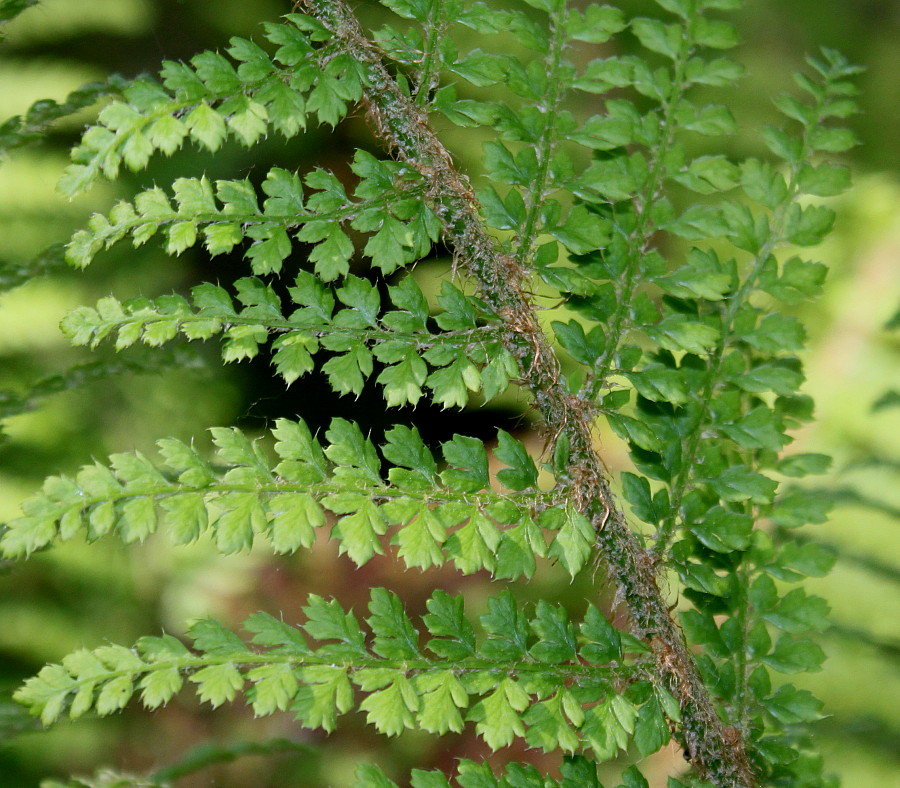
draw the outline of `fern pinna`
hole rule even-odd
[[[262,612],[245,621],[243,637],[208,619],[190,625],[188,645],[168,635],[77,651],[28,680],[16,697],[48,726],[62,715],[110,714],[138,695],[145,707],[159,707],[188,685],[214,707],[244,694],[257,716],[289,709],[303,726],[331,731],[354,708],[389,737],[414,727],[440,735],[470,725],[492,750],[514,742],[564,755],[558,780],[516,763],[497,775],[486,765],[463,760],[455,775],[415,770],[413,786],[599,786],[597,766],[632,746],[644,758],[675,740],[686,762],[668,786],[831,786],[811,746],[808,725],[821,715],[819,701],[770,674],[817,670],[824,654],[806,635],[826,627],[827,604],[792,583],[827,572],[832,557],[814,544],[771,535],[824,518],[821,501],[779,483],[826,469],[827,457],[783,453],[789,430],[811,417],[811,401],[800,393],[803,327],[778,310],[819,292],[825,268],[794,253],[823,239],[834,215],[816,200],[847,188],[847,169],[820,159],[854,145],[852,134],[829,123],[854,112],[851,65],[828,49],[796,78],[805,98],[777,97],[786,127],[761,130],[771,158],[735,161],[696,138],[728,135],[736,125],[728,108],[691,98],[738,79],[742,68],[719,52],[737,44],[736,30],[717,16],[739,0],[655,0],[666,18],[628,17],[617,7],[528,0],[528,7],[458,0],[382,0],[395,20],[369,34],[343,0],[301,0],[283,20],[266,25],[257,41],[233,39],[227,51],[164,64],[158,80],[112,81],[89,96],[113,95],[74,151],[60,188],[70,196],[189,144],[215,152],[228,140],[250,147],[271,133],[291,138],[313,123],[333,126],[359,108],[387,158],[355,151],[350,186],[322,168],[301,174],[274,167],[260,185],[188,174],[93,216],[65,248],[66,260],[79,268],[116,243],[145,244],[158,235],[170,256],[200,244],[212,256],[241,249],[249,270],[232,291],[206,282],[183,294],[103,300],[71,311],[61,328],[76,345],[152,345],[217,338],[225,362],[252,358],[266,345],[286,385],[321,367],[337,394],[359,394],[373,373],[389,407],[431,400],[446,408],[493,400],[513,384],[525,392],[547,443],[539,458],[501,429],[492,448],[463,434],[429,447],[415,428],[396,426],[376,445],[352,422],[336,418],[324,435],[314,435],[302,419],[277,421],[272,452],[234,428],[213,429],[218,455],[210,460],[174,438],[159,441],[160,460],[119,453],[70,477],[52,476],[2,533],[3,555],[17,559],[77,535],[140,541],[162,526],[178,544],[208,533],[223,553],[262,543],[281,554],[309,548],[323,527],[357,566],[392,548],[402,568],[451,565],[461,573],[489,572],[497,581],[530,577],[549,562],[613,585],[624,625],[617,629],[590,599],[571,611],[545,601],[525,603],[499,582],[483,616],[471,618],[462,597],[435,589],[420,619],[386,588],[372,588],[367,616],[312,594],[298,629]],[[438,132],[450,122],[483,142],[483,177],[468,178]],[[426,297],[414,265],[444,246],[454,263],[436,298]],[[629,446],[633,470],[608,474],[595,433],[603,422]],[[394,785],[374,766],[362,765],[358,786]],[[11,127],[14,143],[33,133],[26,119]],[[623,774],[626,786],[648,785],[634,766]],[[368,261],[366,277],[349,270],[360,256]],[[542,321],[540,310],[551,303],[557,320]],[[274,277],[294,283],[280,296]]]

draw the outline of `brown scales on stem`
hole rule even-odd
[[[654,563],[627,524],[610,491],[601,460],[593,446],[593,409],[575,399],[559,381],[558,360],[537,320],[535,307],[523,285],[525,273],[500,250],[484,228],[470,183],[454,166],[451,156],[427,124],[427,116],[401,90],[384,65],[379,49],[363,34],[355,16],[343,0],[298,0],[294,7],[315,17],[353,58],[368,68],[363,104],[373,128],[395,157],[415,168],[434,185],[429,194],[433,208],[443,224],[445,243],[480,287],[480,295],[505,322],[504,344],[519,359],[523,378],[546,425],[558,425],[558,434],[565,434],[570,443],[569,496],[594,525],[599,550],[627,608],[634,633],[650,643],[655,655],[659,681],[680,702],[682,721],[679,736],[686,752],[703,777],[724,788],[751,788],[755,784],[740,731],[724,727],[659,587]]]

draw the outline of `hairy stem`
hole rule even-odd
[[[743,739],[734,731],[725,728],[658,586],[652,560],[626,522],[609,489],[602,462],[593,445],[591,414],[561,385],[558,360],[538,322],[534,306],[523,287],[524,274],[514,260],[500,253],[478,214],[478,205],[467,179],[458,172],[449,153],[428,126],[425,114],[404,94],[386,68],[378,49],[363,35],[359,23],[343,0],[299,0],[297,5],[315,17],[365,70],[364,102],[372,128],[398,158],[414,167],[434,184],[430,198],[445,227],[445,241],[478,285],[483,299],[506,322],[505,343],[520,360],[523,384],[528,388],[545,423],[565,435],[570,445],[569,492],[572,500],[592,520],[609,573],[628,608],[635,633],[649,641],[656,656],[660,682],[680,701],[682,720],[681,739],[688,757],[706,778],[726,788],[749,788],[755,784],[747,762]]]

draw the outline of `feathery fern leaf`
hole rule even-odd
[[[367,719],[381,734],[396,735],[408,727],[437,733],[460,732],[467,719],[494,751],[518,738],[546,751],[592,749],[602,758],[612,757],[634,727],[664,725],[663,709],[675,703],[641,679],[640,658],[647,648],[632,639],[639,652],[630,654],[621,637],[592,605],[577,630],[563,609],[541,602],[534,608],[519,609],[509,591],[489,600],[487,613],[481,617],[481,637],[465,616],[462,599],[438,590],[430,597],[422,623],[429,637],[420,645],[419,634],[396,595],[378,587],[371,592],[367,635],[356,616],[333,601],[312,594],[303,610],[307,620],[298,630],[262,612],[251,616],[243,626],[252,636],[249,645],[213,620],[198,620],[189,631],[193,651],[171,636],[141,638],[132,649],[114,645],[74,652],[27,682],[15,697],[49,725],[66,712],[74,719],[90,711],[104,716],[123,708],[138,691],[145,707],[154,708],[166,703],[189,682],[201,699],[216,707],[244,692],[258,717],[289,709],[305,727],[333,730],[338,717],[354,708],[366,711]],[[657,738],[647,745],[650,753],[665,743]],[[602,655],[602,665],[590,661]]]
[[[193,57],[190,64],[166,60],[163,66],[160,83],[147,77],[134,81],[123,92],[123,100],[111,102],[101,111],[98,124],[89,128],[72,155],[73,161],[60,183],[60,190],[71,197],[83,192],[100,178],[115,179],[123,163],[132,170],[142,170],[156,150],[169,156],[189,140],[214,153],[228,137],[249,148],[272,128],[288,139],[305,128],[307,115],[314,115],[321,122],[334,126],[347,112],[349,103],[360,99],[361,69],[352,59],[335,53],[326,40],[328,35],[313,19],[291,13],[286,24],[266,24],[265,39],[277,48],[271,56],[255,42],[234,37],[228,50],[231,60],[216,52],[204,52]]]
[[[308,188],[317,190],[305,195],[298,175],[274,167],[262,184],[262,191],[268,196],[260,210],[257,194],[249,182],[219,180],[214,186],[205,178],[178,178],[173,185],[175,207],[163,190],[157,187],[138,194],[133,203],[121,201],[107,216],[94,214],[87,230],[78,231],[67,246],[67,261],[78,267],[86,267],[98,252],[129,236],[137,248],[159,231],[165,233],[167,254],[177,255],[198,243],[202,232],[205,249],[213,256],[225,253],[249,240],[245,254],[255,275],[278,273],[292,249],[290,233],[303,242],[316,244],[309,254],[317,275],[327,282],[347,274],[355,245],[340,226],[344,223],[358,231],[373,233],[363,251],[384,274],[426,256],[438,237],[439,221],[423,200],[425,184],[418,174],[394,162],[382,161],[357,150],[352,168],[360,177],[353,201],[335,176],[320,169],[309,173],[304,180]]]
[[[501,431],[497,458],[510,466],[498,472],[499,481],[515,493],[491,491],[486,448],[479,440],[458,435],[441,447],[449,467],[441,473],[417,430],[398,426],[387,432],[382,454],[392,465],[384,478],[377,450],[352,422],[335,418],[325,436],[330,442],[323,448],[304,423],[280,419],[272,433],[279,462],[273,463],[257,444],[235,429],[213,428],[219,466],[208,463],[192,447],[170,438],[158,442],[165,463],[159,468],[140,454],[112,455],[109,467],[98,464],[86,466],[73,478],[61,476],[48,478],[42,492],[23,503],[24,516],[8,523],[0,547],[6,557],[20,557],[82,533],[92,540],[111,533],[126,542],[142,541],[163,523],[177,543],[188,543],[210,529],[220,551],[233,552],[251,547],[258,537],[283,554],[312,546],[316,529],[325,526],[334,514],[331,536],[358,566],[383,553],[389,542],[397,547],[397,556],[409,567],[428,568],[451,560],[464,573],[486,569],[500,577],[532,576],[538,557],[556,557],[573,576],[584,567],[590,556],[593,535],[587,520],[548,491],[538,489],[536,464],[516,440]],[[548,529],[553,537],[548,546],[541,529]]]
[[[435,329],[431,329],[427,302],[411,275],[387,289],[394,309],[382,311],[380,293],[369,281],[347,274],[338,288],[330,288],[308,272],[299,272],[289,294],[297,308],[286,317],[275,289],[255,277],[244,277],[234,284],[242,308],[237,309],[225,288],[205,283],[194,288],[191,301],[173,294],[152,301],[141,298],[122,303],[111,297],[103,298],[95,308],[80,306],[63,318],[62,329],[75,345],[96,345],[114,334],[117,351],[140,341],[155,348],[181,335],[190,340],[207,339],[220,333],[223,337],[222,356],[226,363],[253,357],[271,338],[272,363],[288,385],[315,367],[314,355],[323,349],[333,356],[322,365],[335,392],[361,394],[365,379],[372,375],[374,358],[386,366],[377,377],[389,406],[418,403],[426,388],[443,407],[463,406],[471,393],[482,391],[487,400],[503,392],[518,369],[514,358],[503,346],[496,319],[480,302],[445,282],[437,301],[445,309],[434,316]]]

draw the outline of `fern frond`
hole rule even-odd
[[[482,391],[488,400],[503,392],[518,369],[514,358],[501,344],[496,318],[481,303],[445,282],[437,301],[445,309],[433,317],[439,330],[431,330],[427,301],[411,275],[386,289],[395,309],[382,311],[380,293],[372,283],[348,274],[339,288],[329,288],[308,272],[300,272],[289,292],[296,308],[289,316],[283,313],[280,298],[271,287],[255,277],[244,277],[234,284],[242,307],[237,309],[225,288],[205,283],[194,288],[191,302],[174,294],[151,301],[141,298],[122,303],[108,296],[94,307],[79,307],[66,315],[61,330],[77,345],[95,345],[113,335],[117,351],[138,342],[157,347],[181,335],[192,341],[223,335],[222,358],[228,362],[254,357],[271,337],[272,363],[288,384],[315,368],[314,355],[323,349],[333,356],[322,365],[335,392],[361,394],[365,381],[373,372],[373,358],[386,365],[377,377],[389,406],[418,403],[426,388],[443,407],[464,406],[471,393]],[[336,302],[345,305],[335,311]]]
[[[336,515],[331,535],[354,562],[361,566],[391,543],[406,566],[425,568],[451,561],[466,574],[485,569],[500,577],[532,576],[538,557],[557,558],[573,576],[588,563],[593,539],[588,519],[558,501],[554,492],[537,489],[537,468],[520,443],[502,431],[496,457],[508,466],[497,473],[500,482],[515,493],[490,491],[486,450],[480,440],[459,436],[441,446],[448,468],[438,474],[436,462],[414,428],[396,427],[387,432],[382,454],[391,465],[384,480],[378,452],[355,424],[336,418],[325,435],[330,442],[323,448],[302,421],[279,420],[272,433],[279,462],[271,462],[259,446],[235,429],[213,428],[212,433],[223,469],[209,464],[190,447],[171,438],[158,442],[165,462],[159,468],[140,454],[113,454],[110,466],[87,465],[74,477],[50,477],[41,492],[23,504],[24,516],[8,523],[0,543],[4,556],[19,557],[83,533],[91,540],[111,533],[126,542],[141,541],[156,530],[161,520],[177,543],[191,542],[209,529],[222,553],[247,549],[259,537],[283,554],[312,546],[316,529],[327,525],[326,511]],[[554,534],[549,546],[541,528]]]
[[[78,267],[86,267],[100,251],[130,236],[136,248],[160,231],[166,236],[166,253],[177,256],[203,239],[204,248],[213,256],[225,253],[249,240],[245,255],[255,275],[278,273],[292,249],[291,235],[301,242],[316,244],[308,256],[318,276],[327,281],[346,275],[355,246],[341,224],[371,235],[363,251],[385,275],[427,255],[439,235],[439,221],[422,199],[427,186],[421,176],[409,168],[357,151],[351,168],[360,178],[355,190],[356,200],[348,197],[342,184],[332,174],[317,169],[304,177],[307,188],[316,190],[305,195],[299,176],[280,168],[273,168],[262,183],[262,191],[268,196],[260,210],[255,189],[249,182],[218,180],[214,187],[205,177],[176,179],[173,186],[175,205],[159,187],[138,194],[133,203],[120,201],[107,216],[94,214],[87,229],[78,231],[67,245],[67,261]]]
[[[476,732],[494,751],[519,738],[548,752],[560,747],[568,753],[588,748],[604,759],[614,756],[632,731],[653,730],[659,734],[637,738],[642,751],[652,752],[664,745],[670,735],[662,713],[674,700],[642,679],[640,660],[647,647],[618,633],[591,604],[578,628],[562,608],[542,602],[520,610],[508,590],[490,599],[478,632],[466,616],[462,599],[437,590],[427,602],[428,612],[421,620],[426,636],[424,644],[397,596],[380,587],[371,591],[366,633],[355,615],[337,603],[311,594],[304,609],[306,620],[298,630],[264,613],[253,614],[243,625],[253,635],[249,645],[214,620],[198,620],[188,632],[193,651],[171,636],[141,638],[131,650],[114,644],[72,653],[59,664],[48,665],[17,692],[16,698],[48,726],[67,711],[73,719],[91,711],[103,716],[122,709],[138,691],[144,707],[155,708],[166,703],[188,683],[195,684],[198,697],[216,707],[244,693],[258,717],[289,709],[305,727],[333,731],[338,716],[358,707],[381,734],[396,735],[410,727],[437,733],[462,730],[466,721],[473,722]]]
[[[702,353],[717,343],[717,326],[690,320],[683,310],[660,310],[639,286],[646,281],[657,282],[663,291],[681,297],[699,289],[714,300],[727,296],[734,274],[711,253],[694,252],[685,264],[670,266],[651,245],[651,238],[658,230],[672,227],[674,208],[667,192],[675,183],[705,195],[734,189],[739,183],[739,169],[722,156],[702,156],[690,161],[680,137],[689,132],[712,135],[730,132],[734,123],[726,109],[713,105],[697,108],[686,96],[692,84],[719,84],[738,75],[740,68],[723,57],[707,60],[697,53],[706,47],[727,48],[736,44],[732,28],[724,23],[707,20],[699,9],[687,20],[668,24],[647,17],[633,20],[630,28],[640,44],[669,63],[653,71],[642,57],[607,58],[589,65],[579,86],[599,94],[626,87],[649,99],[655,106],[648,112],[640,112],[631,98],[606,99],[606,114],[591,117],[574,135],[574,140],[603,154],[568,186],[590,209],[610,219],[613,229],[611,242],[604,251],[578,260],[580,272],[599,281],[602,298],[577,298],[575,307],[586,319],[604,324],[605,344],[587,389],[594,398],[604,389],[606,379],[619,368],[633,369],[643,356],[637,350],[639,332],[646,332],[655,343],[674,353]],[[684,9],[677,5],[666,8],[684,19]],[[652,399],[658,402],[664,395],[657,390]],[[657,388],[651,380],[643,389]],[[681,404],[679,391],[674,403]]]
[[[66,269],[65,247],[62,243],[49,246],[32,259],[25,263],[12,263],[5,260],[0,262],[0,293],[14,289],[37,277],[52,274]]]
[[[505,246],[518,266],[533,267],[549,285],[571,292],[593,292],[582,276],[568,266],[553,266],[559,254],[557,240],[572,254],[582,254],[603,247],[609,240],[609,223],[579,206],[571,208],[551,195],[559,194],[572,180],[576,167],[573,147],[567,144],[577,124],[565,102],[576,82],[575,66],[566,58],[574,42],[602,43],[627,26],[620,10],[605,6],[592,6],[585,12],[567,8],[565,3],[539,3],[534,5],[546,16],[546,25],[521,10],[488,8],[481,2],[449,13],[452,19],[485,35],[511,32],[538,57],[528,61],[511,54],[473,50],[461,56],[449,51],[440,60],[446,79],[460,78],[481,89],[502,82],[515,98],[516,104],[494,101],[458,100],[456,85],[451,81],[436,91],[432,107],[460,126],[489,124],[499,138],[485,143],[484,167],[494,182],[512,186],[504,195],[491,186],[478,191],[482,212],[489,225],[513,234]]]
[[[285,753],[306,757],[315,756],[319,752],[316,747],[307,743],[284,738],[276,738],[260,741],[239,741],[227,744],[205,743],[190,750],[179,757],[177,761],[154,771],[151,776],[152,781],[166,784],[216,764],[230,762],[245,756],[267,756]]]
[[[120,77],[113,76],[103,82],[89,83],[72,92],[61,102],[49,99],[40,100],[32,104],[23,116],[13,116],[0,124],[0,152],[11,150],[31,144],[43,139],[54,122],[93,105],[103,98],[121,95],[128,83]]]
[[[476,763],[467,759],[460,759],[454,778],[455,784],[463,788],[568,788],[573,785],[589,788],[603,788],[597,777],[597,765],[582,755],[566,755],[560,769],[562,780],[558,781],[542,774],[530,764],[508,763],[498,777],[486,763]],[[171,783],[160,774],[169,774],[165,769],[146,777],[131,775],[107,769],[102,769],[90,777],[71,778],[65,782],[50,780],[42,782],[41,788],[167,788]],[[244,754],[267,754],[284,750],[308,751],[308,746],[282,739],[263,744],[247,743],[227,748],[205,745],[200,752],[202,767],[217,760],[229,760]],[[360,764],[356,769],[353,788],[397,788],[397,784],[388,778],[379,767],[369,764]],[[451,782],[442,772],[413,769],[410,774],[410,785],[414,788],[450,788]],[[628,788],[647,788],[648,784],[634,766],[623,775]],[[687,788],[683,782],[671,780],[672,788]]]
[[[200,366],[202,362],[197,355],[182,347],[174,347],[161,354],[157,353],[150,354],[140,353],[114,359],[101,359],[75,365],[59,373],[51,373],[36,380],[23,392],[0,391],[0,422],[14,415],[34,411],[46,397],[81,387],[100,380],[123,374],[146,374],[176,367],[188,368]]]
[[[659,550],[669,543],[685,491],[692,483],[684,474],[695,474],[698,467],[712,468],[732,464],[731,474],[741,474],[723,452],[737,449],[754,467],[784,472],[788,469],[777,462],[778,451],[789,441],[785,430],[804,414],[791,395],[802,380],[801,365],[795,356],[805,337],[796,321],[773,312],[767,313],[749,300],[758,291],[789,304],[817,295],[825,274],[824,266],[792,256],[782,263],[775,257],[778,246],[818,244],[831,225],[834,213],[826,206],[801,204],[806,195],[838,194],[848,183],[846,169],[826,163],[813,166],[810,162],[820,149],[814,141],[832,130],[825,127],[835,95],[845,90],[834,85],[856,70],[840,62],[822,66],[821,84],[807,83],[815,91],[812,103],[807,105],[785,96],[777,104],[802,126],[798,139],[779,129],[770,128],[765,136],[772,151],[785,159],[787,178],[768,164],[750,159],[741,166],[742,188],[763,210],[755,216],[746,205],[730,202],[701,209],[706,216],[717,215],[733,245],[752,255],[739,279],[733,279],[733,292],[726,302],[707,303],[703,298],[681,299],[681,310],[689,302],[703,320],[716,322],[720,339],[694,374],[698,410],[691,414],[692,425],[683,456],[667,470],[673,474],[671,509],[661,522]],[[779,518],[783,504],[771,508],[776,485],[757,473],[751,490],[736,478],[723,485],[704,480],[716,497],[728,501],[748,500],[764,507],[757,511]],[[683,430],[665,417],[653,421],[663,425],[663,435]],[[700,435],[711,432],[721,441],[722,450],[706,440],[701,447]],[[695,508],[706,507],[699,490],[694,490]],[[767,391],[776,394],[770,405],[758,398]],[[756,397],[756,407],[748,408],[743,404],[748,397]],[[803,473],[816,470],[812,465],[798,467]],[[702,449],[705,458],[702,465],[695,461]],[[710,404],[715,391],[716,408]]]
[[[582,755],[565,755],[559,770],[561,780],[543,774],[531,764],[511,762],[497,776],[487,763],[476,763],[467,759],[460,759],[453,782],[461,788],[568,788],[572,786],[587,788],[604,788],[597,777],[597,764]],[[397,788],[397,784],[388,778],[378,767],[368,764],[361,764],[356,771],[353,788]],[[451,788],[451,783],[446,775],[438,771],[428,771],[418,769],[411,771],[409,784],[414,788]],[[631,767],[623,773],[626,788],[648,788],[648,784],[636,767]],[[670,778],[670,788],[687,788],[681,781]]]
[[[155,151],[170,155],[189,140],[215,153],[228,137],[249,148],[272,128],[288,139],[306,126],[306,116],[315,115],[320,122],[333,126],[348,112],[348,102],[356,102],[361,94],[362,69],[352,59],[335,52],[324,30],[313,20],[301,15],[288,14],[288,24],[266,24],[265,39],[277,48],[272,56],[254,42],[235,37],[227,51],[231,58],[209,51],[196,55],[189,64],[166,60],[161,71],[162,84],[147,77],[134,81],[123,90],[123,100],[109,103],[100,114],[97,124],[89,128],[72,154],[73,161],[60,182],[60,191],[73,198],[101,178],[114,179],[123,164],[134,171],[144,169]]]
[[[287,753],[309,757],[317,752],[316,748],[308,744],[283,738],[277,738],[264,741],[240,741],[225,745],[206,743],[193,748],[179,758],[177,762],[156,770],[150,774],[138,776],[104,768],[92,775],[70,778],[66,781],[47,780],[41,783],[41,788],[172,788],[174,781],[214,765],[231,762],[245,756],[267,756]]]
[[[105,768],[99,770],[91,776],[68,777],[65,781],[53,780],[43,780],[40,788],[168,788],[168,784],[161,783],[150,777],[144,777]]]

